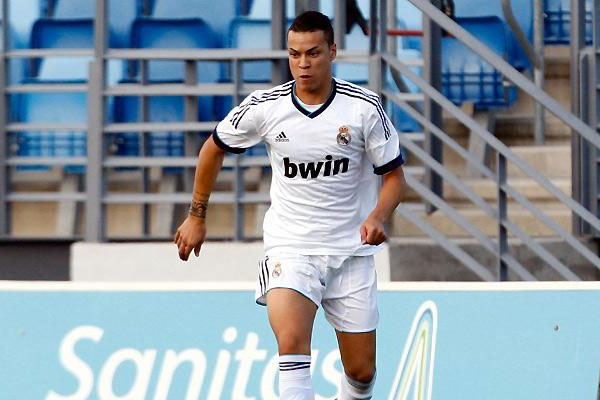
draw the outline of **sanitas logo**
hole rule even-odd
[[[284,175],[289,178],[295,178],[299,173],[302,178],[306,179],[318,177],[322,170],[324,176],[336,175],[340,173],[344,173],[348,171],[349,165],[349,159],[345,158],[334,160],[331,155],[326,155],[325,161],[301,163],[296,164],[287,157],[283,158],[284,164]]]
[[[114,341],[119,332],[110,332],[105,337],[105,330],[95,325],[81,325],[73,328],[64,336],[59,346],[58,355],[61,365],[68,374],[68,384],[61,378],[55,380],[55,388],[46,392],[45,400],[130,399],[142,399],[165,400],[169,398],[218,400],[222,399],[277,400],[278,353],[269,354],[266,348],[261,347],[259,334],[249,331],[241,335],[237,327],[229,326],[223,331],[219,341],[210,348],[201,349],[193,345],[188,347],[166,348],[154,344],[145,348],[125,347],[114,347]],[[438,320],[437,306],[433,301],[426,301],[419,308],[413,320],[391,387],[380,381],[376,393],[389,393],[388,400],[431,400]],[[315,382],[319,382],[320,388],[315,391],[315,400],[327,400],[339,397],[342,374],[338,348],[327,351],[312,350],[311,372]],[[327,398],[323,392],[325,386],[329,388]]]
[[[44,400],[86,400],[92,398],[103,400],[128,399],[133,400],[142,399],[165,400],[169,398],[178,398],[188,400],[255,399],[278,400],[276,390],[279,365],[278,353],[269,356],[266,349],[259,347],[259,334],[249,331],[240,344],[237,327],[228,327],[222,334],[222,342],[214,360],[205,350],[198,348],[167,349],[162,353],[156,348],[139,349],[130,347],[115,349],[103,362],[97,359],[88,363],[75,349],[87,349],[80,352],[91,358],[94,351],[104,351],[109,345],[101,342],[105,333],[101,327],[90,325],[77,326],[66,334],[59,347],[59,358],[63,367],[77,383],[75,388],[70,384],[60,392],[53,390],[48,391]],[[340,352],[336,349],[324,354],[312,348],[312,370],[319,371],[322,377],[330,386],[337,387],[343,375],[337,366],[340,361]],[[247,397],[248,390],[260,393],[260,397]],[[178,393],[185,389],[185,397],[172,396],[174,389]],[[130,373],[123,373],[123,369],[132,368],[134,372],[133,377]],[[325,400],[320,395],[315,398]],[[186,371],[178,372],[181,367]]]

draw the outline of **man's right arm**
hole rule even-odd
[[[179,255],[181,259],[187,261],[193,249],[197,257],[206,235],[206,213],[208,205],[208,201],[218,174],[222,166],[225,152],[215,144],[212,134],[205,142],[201,149],[196,167],[194,183],[193,195],[188,215],[184,221],[177,230],[175,234],[174,241],[178,248]]]

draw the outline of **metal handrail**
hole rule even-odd
[[[495,209],[478,195],[462,181],[422,149],[404,138],[400,134],[399,139],[402,146],[403,146],[428,166],[458,189],[489,216],[497,220],[531,248],[545,261],[560,274],[564,277],[570,280],[578,280],[579,278],[569,270],[569,268],[562,263],[555,257],[536,243],[532,238],[516,225],[507,220],[503,220]]]
[[[396,94],[390,91],[384,91],[383,95],[390,99],[401,108],[410,116],[435,135],[443,142],[479,171],[483,175],[488,178],[498,181],[498,177],[486,166],[473,156],[442,130],[429,121],[418,111],[408,103],[396,96]],[[533,214],[587,259],[598,268],[600,268],[600,257],[593,253],[571,234],[546,215],[543,211],[538,208],[525,197],[508,184],[502,183],[498,186]]]
[[[447,216],[459,226],[476,238],[479,242],[486,250],[502,259],[523,279],[529,281],[533,281],[538,280],[530,273],[516,260],[509,254],[498,254],[497,247],[493,244],[492,240],[467,220],[446,202],[441,198],[416,179],[408,175],[405,177],[407,185],[416,192],[439,209],[445,212]],[[480,276],[479,271],[473,271]],[[471,265],[464,263],[471,269]]]
[[[431,237],[452,255],[458,258],[461,262],[482,279],[486,281],[493,281],[495,277],[484,267],[471,256],[459,247],[448,238],[419,217],[410,209],[401,203],[397,209],[398,213]]]
[[[386,54],[382,56],[390,67],[404,74],[426,94],[443,106],[445,109],[472,129],[478,127],[476,132],[497,151],[511,161],[518,165],[537,182],[548,190],[563,193],[548,180],[535,170],[487,131],[418,76],[391,55]],[[578,279],[568,268],[514,224],[507,221],[501,221],[497,212],[488,204],[457,178],[421,149],[400,136],[401,144],[421,160],[445,178],[490,216],[498,220],[538,254],[544,260],[565,278],[574,280]],[[417,111],[393,92],[384,90],[382,94],[397,104],[412,117],[425,126],[434,135],[450,146],[486,176],[498,181],[497,177],[486,167],[468,153],[440,129],[431,124]],[[506,183],[499,186],[522,204],[590,261],[595,267],[600,269],[600,258],[588,250],[575,238],[555,223],[540,210]],[[551,188],[545,186],[544,179]]]
[[[549,179],[542,175],[527,163],[521,159],[504,144],[493,135],[471,118],[467,114],[436,90],[425,82],[422,78],[413,72],[399,60],[389,54],[383,54],[382,57],[388,65],[399,71],[405,75],[419,87],[425,94],[429,96],[480,137],[489,145],[506,156],[508,160],[537,182],[549,192],[566,205],[574,212],[595,228],[600,230],[600,219],[594,215],[555,186]],[[586,129],[591,129],[580,120],[569,113],[574,118],[580,123],[585,125]]]

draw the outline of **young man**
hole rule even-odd
[[[335,328],[345,374],[341,384],[340,399],[371,399],[375,379],[375,355],[378,314],[376,302],[376,278],[373,255],[385,238],[384,223],[401,200],[404,182],[397,134],[384,112],[379,99],[374,93],[332,77],[332,63],[337,54],[329,18],[317,12],[309,11],[298,16],[288,30],[289,64],[294,80],[269,90],[253,92],[221,122],[201,149],[196,171],[193,199],[188,216],[175,235],[180,257],[186,261],[192,250],[198,255],[206,233],[205,216],[210,193],[226,152],[239,153],[262,141],[266,143],[272,168],[271,204],[264,221],[265,258],[261,260],[256,295],[257,303],[267,306],[268,319],[277,340],[280,359],[279,391],[282,400],[314,398],[310,373],[311,334],[317,307],[322,306],[328,321]],[[377,193],[381,174],[384,182]]]

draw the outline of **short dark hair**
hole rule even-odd
[[[297,16],[292,23],[288,31],[301,32],[306,32],[323,31],[327,42],[331,46],[334,42],[334,31],[331,22],[327,16],[317,11],[306,11]]]

